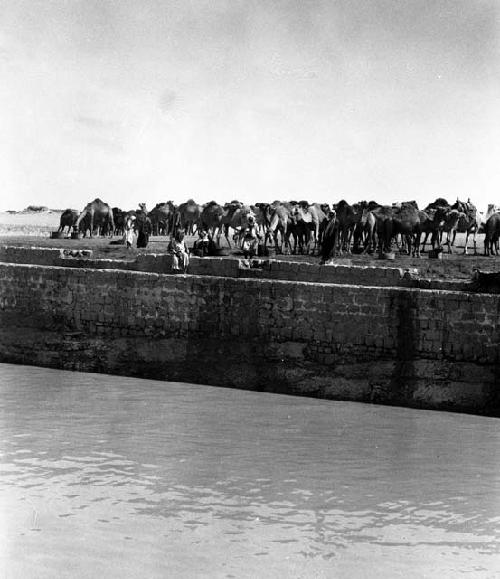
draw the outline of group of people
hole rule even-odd
[[[139,204],[140,209],[128,217],[125,224],[124,238],[127,248],[132,248],[135,234],[137,234],[137,248],[146,248],[149,242],[149,238],[152,232],[152,225],[147,213],[145,203]],[[168,253],[172,255],[173,260],[172,271],[185,272],[188,266],[190,253],[186,243],[184,230],[178,229],[172,237],[167,248]],[[259,231],[254,217],[250,214],[246,225],[237,230],[236,235],[241,241],[241,246],[245,259],[249,259],[257,254],[258,244],[262,237]],[[210,255],[214,248],[214,242],[205,230],[199,229],[198,237],[193,246],[193,250],[200,256]]]

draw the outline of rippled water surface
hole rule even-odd
[[[500,575],[500,422],[493,418],[318,400],[190,385],[0,364],[0,552],[2,577],[424,577],[492,577]]]

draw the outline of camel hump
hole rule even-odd
[[[96,208],[109,207],[106,203],[103,202],[100,198],[96,197],[93,201],[87,204],[84,210],[91,210]]]

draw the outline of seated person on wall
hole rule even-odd
[[[172,269],[175,271],[181,271],[185,272],[189,264],[189,252],[185,240],[185,234],[184,230],[179,229],[171,239],[168,246],[168,251],[173,257]]]
[[[194,242],[193,249],[196,255],[203,257],[209,255],[213,255],[215,250],[215,244],[206,231],[201,228],[198,233],[199,239]]]
[[[256,255],[259,241],[262,238],[258,231],[258,228],[255,222],[255,218],[251,215],[248,217],[248,222],[246,226],[242,228],[240,235],[242,242],[241,248],[243,252],[245,258],[248,259]]]

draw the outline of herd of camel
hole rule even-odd
[[[204,230],[219,248],[223,235],[230,249],[232,232],[234,241],[248,223],[248,216],[253,215],[259,230],[263,247],[274,246],[276,253],[316,253],[324,261],[347,252],[388,254],[393,251],[394,244],[409,255],[419,257],[428,242],[434,251],[442,251],[445,246],[451,254],[457,232],[465,233],[464,253],[468,253],[468,241],[471,236],[475,255],[477,233],[484,233],[484,255],[499,255],[500,221],[500,206],[490,205],[484,217],[470,201],[464,202],[458,200],[452,205],[441,197],[421,211],[415,201],[383,206],[372,201],[349,204],[344,200],[332,205],[310,203],[303,201],[245,204],[235,201],[221,205],[214,201],[201,205],[192,200],[176,205],[170,201],[159,203],[149,212],[142,203],[140,210],[123,211],[96,198],[80,212],[68,209],[62,213],[59,231],[63,233],[66,227],[82,235],[123,235],[127,218],[140,212],[146,213],[147,220],[139,220],[135,223],[147,223],[152,234],[171,236],[179,229],[183,229],[188,236]]]

